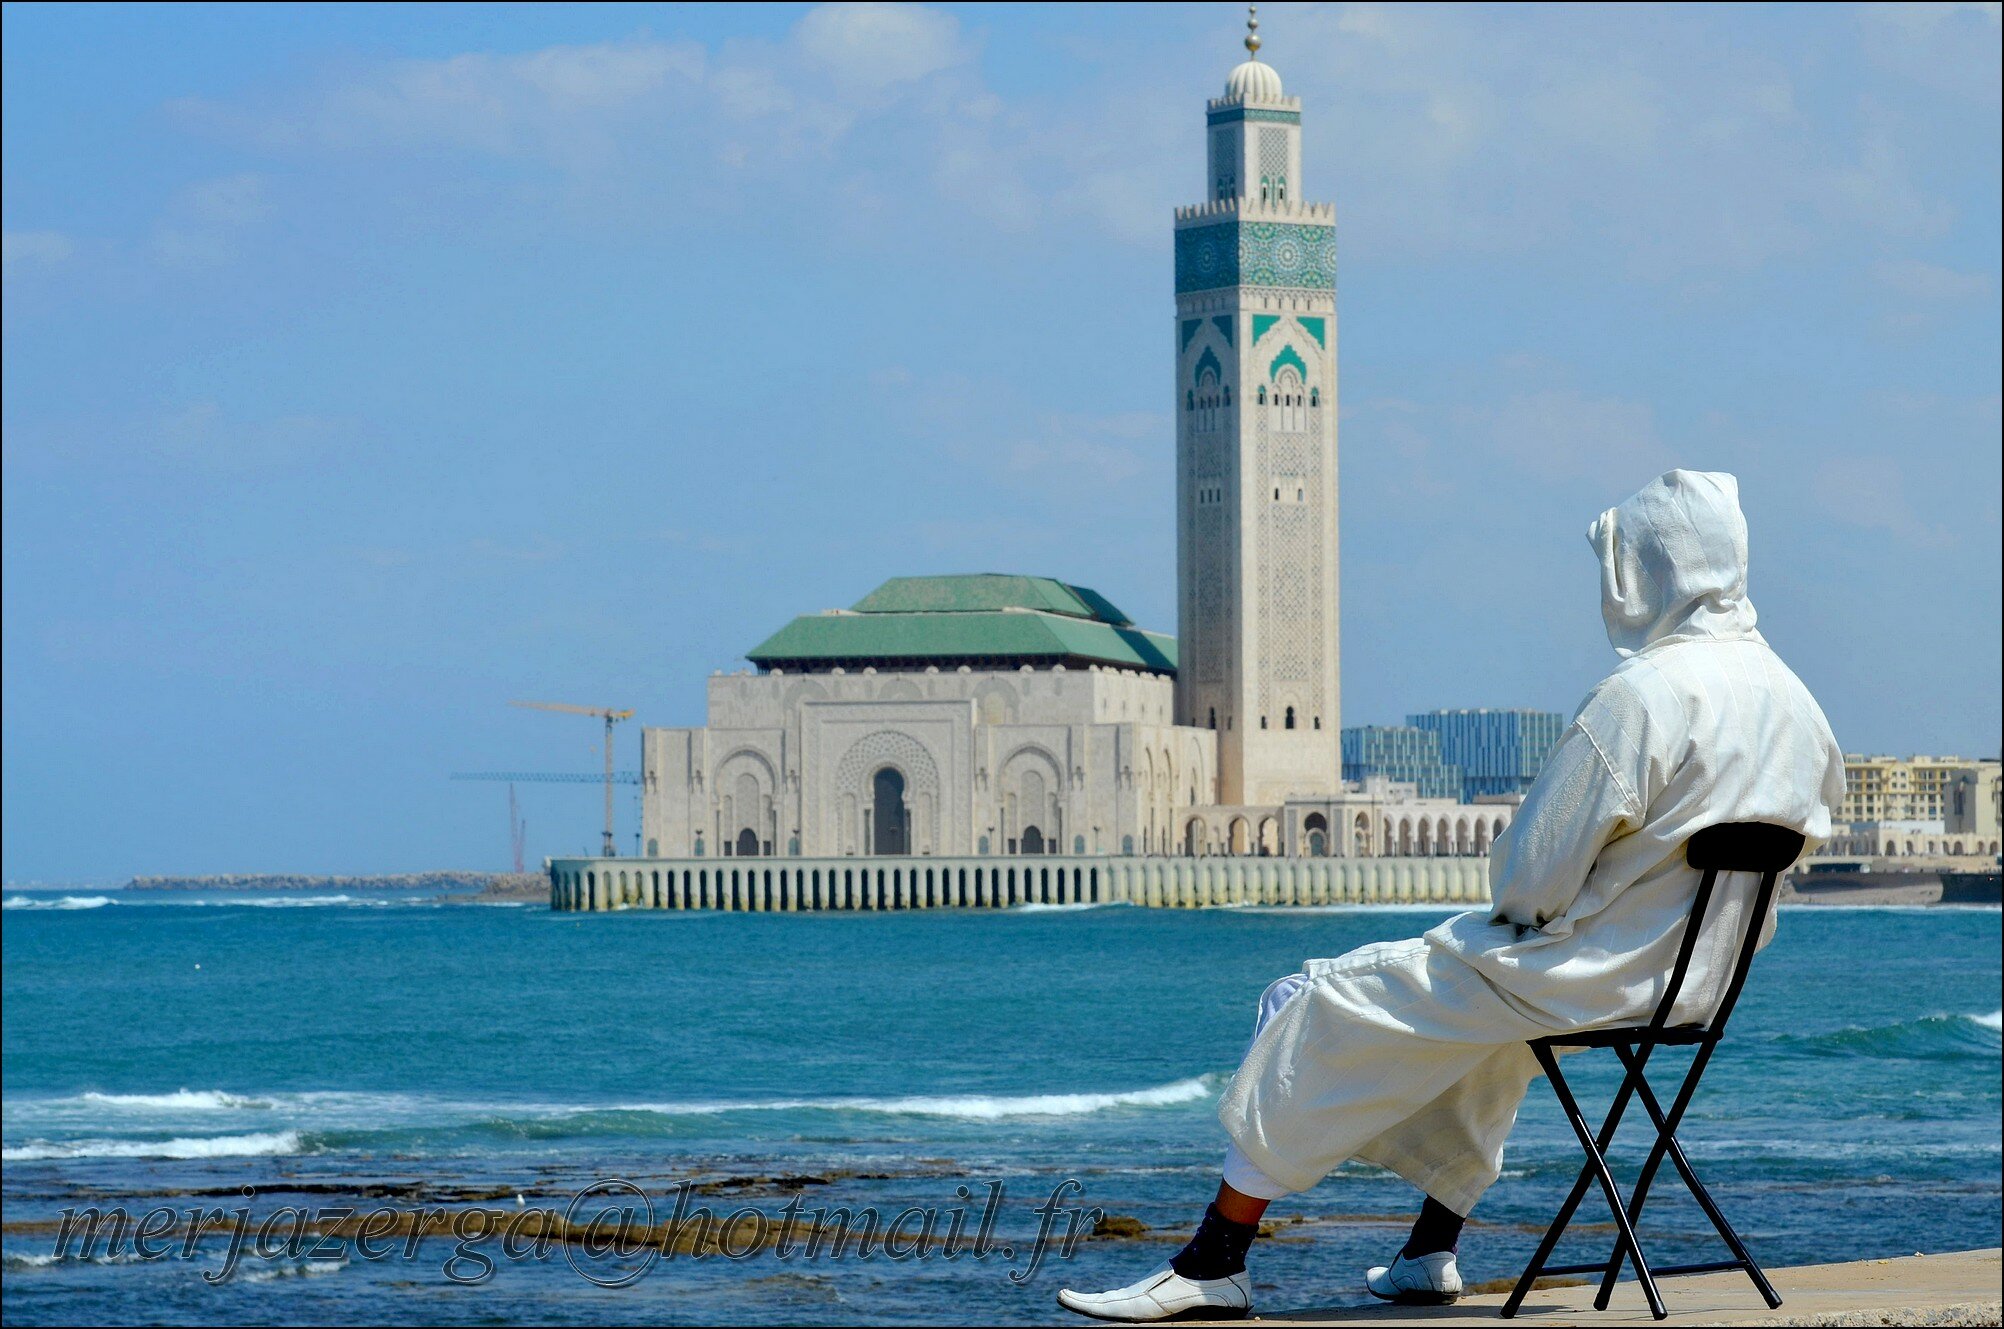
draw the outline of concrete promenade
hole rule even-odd
[[[1631,1280],[1620,1283],[1608,1311],[1593,1310],[1593,1287],[1581,1286],[1534,1291],[1513,1322],[1497,1318],[1505,1294],[1471,1297],[1446,1308],[1272,1309],[1253,1317],[1258,1323],[1274,1325],[1419,1326],[1467,1326],[1484,1323],[1593,1329],[1599,1326],[1997,1326],[2004,1311],[2004,1293],[2000,1293],[2000,1250],[1984,1250],[1767,1270],[1784,1303],[1779,1310],[1769,1310],[1744,1276],[1738,1272],[1665,1279],[1660,1284],[1670,1318],[1653,1321],[1638,1287]]]
[[[1488,900],[1487,857],[1146,857],[1045,855],[938,858],[921,856],[817,858],[561,858],[548,861],[551,907],[558,910],[691,909],[738,911],[885,910],[1119,903],[1156,907],[1418,903],[1473,906]]]

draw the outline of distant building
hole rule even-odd
[[[1562,714],[1532,710],[1480,708],[1476,709],[1445,709],[1407,716],[1407,725],[1437,733],[1442,763],[1461,770],[1460,798],[1470,803],[1483,796],[1521,795],[1527,792],[1568,723]]]
[[[1839,823],[1823,853],[1877,856],[1996,856],[2000,840],[2000,765],[1999,761],[1926,755],[1907,757],[1845,754],[1846,792]]]
[[[1882,821],[1945,822],[1945,828],[1970,833],[1996,834],[1998,822],[1997,797],[2000,763],[1949,756],[1916,755],[1911,757],[1845,754],[1846,792],[1840,819],[1856,823]]]
[[[1093,590],[1048,578],[993,574],[893,578],[850,607],[799,616],[745,654],[754,670],[710,678],[704,726],[643,729],[642,837],[648,874],[657,897],[666,877],[702,897],[717,859],[760,859],[961,859],[953,889],[1026,890],[1028,864],[984,865],[984,857],[1406,859],[1484,856],[1517,811],[1507,799],[1462,805],[1458,779],[1427,775],[1434,797],[1395,777],[1343,780],[1340,723],[1336,238],[1333,206],[1304,201],[1300,100],[1284,95],[1279,74],[1256,57],[1240,64],[1206,107],[1204,200],[1175,212],[1174,315],[1165,349],[1175,353],[1177,638],[1143,630]],[[640,873],[583,858],[552,867],[562,898],[628,902]],[[1360,898],[1409,898],[1428,881],[1480,882],[1476,875],[1408,863],[1353,872]],[[1279,881],[1314,878],[1307,899],[1341,875],[1319,864],[1304,878],[1293,863],[1266,873],[1211,873],[1273,895]],[[799,891],[793,866],[758,864],[763,890]],[[913,865],[868,868],[897,895]],[[1036,871],[1096,874],[1114,866],[1044,864]],[[809,864],[809,892],[818,900],[824,870]]]
[[[1461,806],[1453,796],[1435,797],[1381,774],[1325,791],[1306,787],[1270,805],[1226,804],[1219,800],[1220,728],[1175,723],[1176,640],[1139,629],[1098,593],[1047,578],[987,575],[894,578],[849,608],[797,617],[746,654],[758,671],[711,677],[707,726],[643,731],[643,835],[648,858],[1052,855],[1418,857],[1482,856],[1516,812],[1508,805]]]
[[[1374,776],[1413,785],[1420,797],[1461,801],[1463,785],[1463,771],[1442,760],[1439,734],[1434,730],[1410,726],[1370,726],[1347,727],[1341,731],[1342,773],[1346,782],[1362,782]]]

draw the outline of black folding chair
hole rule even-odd
[[[1595,1308],[1605,1310],[1626,1257],[1632,1260],[1654,1318],[1668,1317],[1655,1281],[1661,1277],[1742,1269],[1772,1309],[1782,1301],[1700,1180],[1675,1135],[1743,987],[1759,935],[1771,907],[1778,877],[1799,857],[1805,838],[1792,829],[1764,823],[1730,823],[1705,828],[1686,841],[1686,861],[1703,875],[1670,980],[1649,1024],[1538,1038],[1530,1043],[1587,1155],[1587,1163],[1500,1314],[1512,1318],[1539,1276],[1602,1273]],[[1729,985],[1715,1014],[1704,1023],[1671,1027],[1668,1023],[1705,921],[1717,877],[1720,872],[1760,873],[1758,897],[1746,917]],[[1650,1268],[1634,1231],[1649,1190],[1666,1154],[1734,1257],[1728,1261]],[[1558,1065],[1558,1048],[1611,1048],[1627,1071],[1598,1135],[1592,1134]],[[1546,1264],[1590,1186],[1597,1180],[1609,1204],[1620,1235],[1607,1262],[1553,1267]],[[1625,1208],[1605,1156],[1631,1098],[1640,1098],[1658,1134]],[[1643,1073],[1652,1054],[1660,1046],[1694,1046],[1698,1050],[1667,1114]]]

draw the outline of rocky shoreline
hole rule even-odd
[[[471,892],[484,899],[546,899],[549,880],[540,872],[511,873],[468,871],[435,871],[375,876],[348,876],[293,874],[232,874],[180,877],[133,877],[125,889],[137,891],[233,891],[342,893],[360,891],[452,892],[458,899]]]

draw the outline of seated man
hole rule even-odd
[[[1747,594],[1747,533],[1732,475],[1672,470],[1596,521],[1587,533],[1600,561],[1603,618],[1621,664],[1586,697],[1491,856],[1492,907],[1457,915],[1416,940],[1369,945],[1277,981],[1262,998],[1254,1040],[1219,1109],[1231,1141],[1217,1195],[1189,1244],[1149,1278],[1110,1293],[1060,1292],[1064,1307],[1099,1318],[1140,1323],[1179,1315],[1229,1317],[1251,1309],[1245,1257],[1269,1202],[1310,1187],[1349,1158],[1395,1170],[1427,1197],[1408,1243],[1387,1265],[1367,1272],[1367,1289],[1386,1300],[1441,1303],[1461,1295],[1455,1252],[1463,1219],[1500,1173],[1503,1145],[1536,1067],[1527,1039],[1648,1019],[1666,985],[1701,878],[1683,859],[1684,841],[1713,823],[1760,821],[1794,828],[1814,845],[1825,839],[1845,788],[1841,752],[1815,700],[1760,636]],[[1756,878],[1725,876],[1673,1019],[1704,1020],[1721,999]]]

